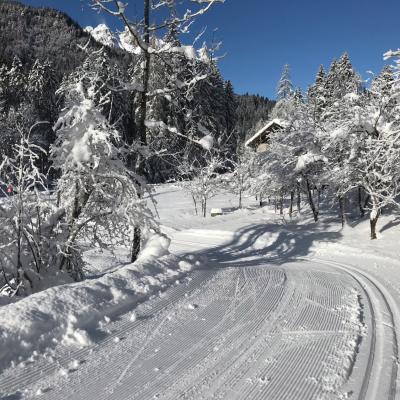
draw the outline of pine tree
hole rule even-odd
[[[8,97],[9,83],[8,70],[6,66],[7,65],[2,64],[1,66],[0,64],[0,112],[5,109]]]
[[[236,114],[237,102],[232,83],[230,81],[226,81],[224,86],[225,92],[225,128],[228,138],[227,138],[229,150],[229,157],[234,158],[236,154],[239,139],[237,130],[235,129],[236,125]]]
[[[395,80],[393,68],[389,65],[385,65],[383,69],[379,75],[372,82],[370,91],[373,93],[376,92],[382,95],[387,96],[393,94],[393,91]]]
[[[279,101],[290,98],[292,96],[294,89],[293,91],[293,86],[290,75],[290,68],[288,64],[286,64],[283,69],[283,71],[280,79],[277,86],[277,100]]]
[[[17,107],[22,99],[25,92],[26,86],[26,80],[25,76],[23,72],[23,68],[21,60],[16,56],[15,56],[12,63],[11,67],[8,72],[9,96],[7,100],[8,104],[8,107]]]
[[[325,71],[323,65],[321,65],[318,72],[316,76],[315,83],[309,87],[307,95],[307,100],[309,104],[313,111],[314,118],[316,122],[320,121],[322,115],[326,107],[327,98],[326,85],[326,76]]]
[[[326,77],[325,84],[325,92],[327,96],[327,106],[329,107],[341,99],[346,95],[350,93],[359,93],[361,90],[361,79],[357,73],[354,70],[350,61],[348,54],[344,53],[338,60],[334,60]]]
[[[56,77],[56,73],[50,62],[47,60],[42,63],[38,60],[36,60],[28,75],[26,85],[26,89],[28,96],[36,111],[38,119],[53,122],[55,119],[58,112],[55,93],[58,87],[58,82]]]

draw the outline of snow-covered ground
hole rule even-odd
[[[270,206],[259,208],[254,198],[246,198],[244,210],[236,210],[237,197],[224,193],[209,201],[209,207],[223,208],[224,215],[206,219],[194,216],[190,197],[173,184],[157,187],[156,199],[164,232],[171,237],[170,255],[164,255],[169,241],[162,237],[154,238],[140,262],[134,265],[123,263],[124,252],[114,255],[92,252],[87,255],[91,270],[91,279],[79,284],[70,284],[43,291],[16,303],[0,307],[0,358],[3,368],[0,378],[0,399],[9,399],[177,399],[393,399],[398,397],[398,334],[400,330],[399,217],[382,216],[378,241],[368,240],[368,221],[361,221],[342,229],[332,217],[323,217],[319,224],[312,223],[306,214],[292,222],[274,213]]]

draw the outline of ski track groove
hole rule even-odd
[[[299,327],[299,322],[308,327],[314,320],[315,312],[323,310],[326,315],[325,307],[311,307],[308,301],[308,296],[304,296],[312,278],[310,274],[299,275],[300,280],[292,291],[286,303],[282,302],[282,283],[286,280],[282,276],[282,271],[260,267],[254,268],[250,267],[245,270],[230,268],[220,271],[206,283],[210,284],[217,280],[224,280],[219,274],[234,274],[234,278],[224,285],[224,289],[217,299],[216,314],[210,318],[219,321],[194,347],[191,343],[193,339],[193,329],[186,336],[187,340],[179,343],[180,347],[188,350],[179,353],[173,348],[162,356],[168,360],[176,360],[160,375],[152,373],[151,380],[144,367],[140,374],[141,366],[155,356],[146,347],[154,347],[151,338],[138,350],[144,360],[134,366],[132,360],[124,371],[118,382],[105,390],[100,387],[92,392],[91,398],[102,399],[144,399],[163,398],[167,399],[222,398],[256,398],[258,391],[260,398],[290,398],[295,393],[303,397],[307,392],[313,395],[319,391],[318,385],[309,384],[300,373],[296,376],[291,386],[287,389],[282,383],[293,377],[293,371],[312,370],[319,365],[333,343],[332,339],[323,342],[316,352],[318,358],[306,356],[315,352],[319,337],[309,339],[299,347],[294,339],[286,342],[283,347],[280,339],[276,343],[281,360],[281,366],[271,374],[272,383],[267,384],[264,389],[258,385],[244,386],[235,395],[231,392],[249,372],[252,364],[246,361],[251,356],[257,358],[258,353],[251,354],[261,337],[254,341],[266,325],[271,322],[271,318],[258,318],[262,309],[265,316],[271,314],[276,309],[275,319],[278,324],[277,338],[287,337],[286,331]],[[181,376],[184,372],[199,368],[203,362],[203,372],[190,376],[183,386],[181,381],[176,388],[166,389],[172,376]],[[213,351],[214,335],[224,331],[223,344],[223,352],[217,354]],[[318,329],[323,330],[338,325],[340,318],[323,318]],[[232,376],[224,382],[226,397],[222,397],[224,392],[215,379],[221,377],[224,373]],[[183,318],[174,328],[179,331],[186,322]],[[256,285],[263,288],[262,294],[256,291]],[[247,341],[251,337],[254,343],[249,347]],[[288,315],[284,313],[288,309],[296,311]],[[76,399],[74,391],[70,397],[61,397]],[[193,377],[198,384],[193,386]],[[156,397],[161,391],[165,395]],[[154,337],[162,332],[155,331]],[[163,327],[164,317],[159,326]],[[261,346],[260,353],[265,350]],[[268,369],[263,373],[267,375]]]
[[[281,388],[285,388],[283,384],[288,378],[292,377],[292,370],[299,371],[305,368],[303,364],[309,360],[315,366],[319,363],[315,363],[315,358],[305,357],[303,353],[309,354],[311,350],[315,350],[315,338],[310,338],[312,339],[302,346],[295,346],[294,350],[291,349],[292,345],[291,342],[286,343],[280,350],[280,354],[283,354],[281,369],[277,370],[275,374],[271,374],[271,383],[267,385],[270,398],[295,398],[290,396],[290,393],[283,392],[278,389],[274,392],[274,387]],[[305,390],[307,382],[300,374],[291,386],[300,393]],[[296,321],[293,325],[293,322],[299,314],[298,312],[296,316],[292,315],[292,320],[287,322],[288,327],[291,325],[296,326]],[[323,331],[326,327],[326,323],[320,327],[322,335],[326,335]],[[325,351],[319,351],[322,349],[318,349],[318,353],[321,358]],[[266,394],[263,390],[260,395],[262,399]],[[329,341],[325,347],[330,347],[331,343]],[[268,370],[264,370],[264,374],[266,374]],[[301,306],[296,308],[300,310]],[[316,387],[314,391],[319,390]],[[311,391],[313,387],[308,390]]]
[[[57,387],[40,395],[42,399],[80,400],[84,398],[100,400],[195,399],[250,399],[254,400],[275,399],[313,399],[320,395],[332,394],[320,383],[325,370],[342,373],[342,366],[335,362],[333,349],[345,349],[346,340],[355,333],[354,327],[342,325],[347,312],[341,308],[348,305],[349,286],[363,292],[375,324],[374,304],[364,283],[356,275],[360,275],[377,289],[385,304],[394,330],[395,319],[390,303],[381,289],[367,276],[353,268],[353,274],[347,270],[352,267],[313,259],[302,259],[310,264],[312,269],[272,267],[266,258],[265,265],[250,267],[223,266],[194,273],[189,283],[166,290],[166,296],[143,304],[144,320],[117,322],[115,331],[92,346],[74,351],[65,350],[53,364],[40,360],[22,369],[20,374],[6,377],[0,384],[0,392],[11,393],[37,383],[41,379],[51,378],[62,367],[66,367],[73,360],[83,360],[98,350],[101,361],[107,359],[104,349],[114,346],[113,340],[122,336],[132,336],[139,330],[139,340],[123,353],[124,340],[108,375],[104,370],[92,374],[87,368],[82,376],[73,375],[68,392],[63,392]],[[389,400],[395,399],[396,387],[398,342],[394,333],[393,352],[396,356],[392,364]],[[359,400],[366,398],[374,362],[374,354],[368,358],[365,377],[359,391]],[[194,245],[201,251],[219,249],[206,243],[174,240],[181,251]],[[317,270],[313,263],[325,264],[342,273]],[[372,326],[372,350],[375,350],[375,326]],[[193,311],[184,307],[190,303],[198,305]],[[85,396],[79,397],[82,389],[87,390]],[[104,385],[103,379],[109,379],[108,385]]]
[[[126,391],[121,389],[123,388],[119,387],[114,390],[114,393],[118,392],[118,399],[121,398],[126,398],[121,396],[125,396],[132,393],[130,387],[128,387],[127,386]],[[140,382],[139,381],[139,385],[144,385],[142,384],[147,381],[149,380],[145,377],[144,376],[144,382]],[[177,363],[182,362],[182,357],[177,357]],[[190,366],[193,361],[193,358],[189,360],[187,360]],[[230,302],[226,305],[229,307],[230,306]],[[225,293],[228,298],[229,296],[227,296],[229,293]],[[131,384],[134,382],[130,381],[130,385]],[[181,342],[180,345],[185,344]],[[170,350],[172,351],[173,354],[174,352],[174,350]],[[200,347],[200,344],[198,344],[198,347]],[[103,398],[103,396],[100,396],[100,398]],[[182,366],[185,367],[186,367],[186,365]],[[136,393],[139,394],[139,392]],[[143,397],[138,397],[141,398]]]
[[[243,350],[237,348],[238,344],[234,343],[229,343],[229,352],[220,361],[213,369],[219,371],[222,369],[223,371],[219,373],[219,377],[227,371],[232,371],[232,366],[237,363],[237,361],[247,355],[248,349],[246,346]],[[252,330],[251,328],[250,334],[254,334],[257,328],[265,322],[262,320],[252,325]],[[278,299],[282,297],[277,297],[276,305],[275,302],[268,311],[268,308],[264,309],[264,312],[267,311],[266,313],[272,312],[275,307],[281,303]],[[247,330],[241,334],[245,338],[250,336]],[[257,308],[260,304],[260,302],[255,301],[253,308]],[[224,384],[229,386],[234,381],[229,381]],[[266,307],[268,304],[268,302],[263,302],[262,305]],[[238,350],[242,350],[238,354],[231,354],[232,352],[236,353]],[[207,378],[207,374],[203,380],[203,381]],[[266,297],[266,299],[270,299],[270,297]],[[245,312],[242,314],[246,314]]]
[[[126,334],[141,324],[141,319],[132,322],[128,320],[123,322],[118,328],[118,332],[109,334],[103,339],[91,346],[78,349],[73,351],[65,349],[54,363],[49,363],[47,359],[41,360],[37,363],[27,364],[26,368],[21,369],[21,374],[13,374],[7,377],[3,377],[0,386],[0,390],[6,392],[10,392],[20,389],[38,380],[41,376],[48,375],[57,371],[61,368],[67,367],[70,362],[76,359],[81,359],[88,355],[96,348],[113,343],[115,338]],[[207,273],[199,273],[186,284],[174,287],[175,291],[166,302],[162,297],[154,307],[150,309],[151,313],[155,315],[175,302],[181,299],[183,292],[198,291],[200,286],[212,278],[214,274],[207,271]],[[147,317],[145,314],[143,317]]]
[[[237,330],[238,328],[235,326],[238,325],[237,321],[232,320],[230,324],[226,326],[227,329],[232,335],[233,336],[237,338],[235,339],[244,337],[244,332],[239,336],[234,332],[232,332],[233,329]],[[224,342],[225,347],[228,347],[232,346],[232,342],[231,344],[228,339],[230,338],[226,334]],[[245,314],[250,311],[250,308],[254,308],[255,306],[255,304],[250,304],[249,302],[249,307],[243,310],[243,314]],[[233,311],[237,311],[236,307]],[[243,278],[246,280],[246,277]],[[225,348],[225,352],[226,352],[226,348]],[[212,354],[212,353],[213,352],[209,353]]]
[[[386,309],[386,313],[390,320],[390,324],[388,326],[391,330],[393,339],[392,340],[392,364],[390,378],[389,400],[396,399],[398,367],[399,359],[399,349],[398,340],[396,332],[396,325],[394,311],[388,299],[388,295],[384,293],[380,284],[373,278],[369,274],[359,270],[358,267],[329,260],[311,259],[336,268],[344,271],[355,279],[363,289],[369,303],[372,316],[373,324],[373,328],[376,332],[376,304],[374,305],[372,301],[371,296],[367,290],[368,286],[361,281],[360,277],[363,279],[378,292],[384,303]],[[360,394],[359,399],[367,398],[368,388],[369,388],[373,366],[375,360],[376,344],[377,339],[374,331],[373,336],[373,343],[369,358],[365,377]],[[399,315],[399,310],[396,306],[397,318]],[[396,303],[392,300],[392,304]]]

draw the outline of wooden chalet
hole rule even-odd
[[[249,139],[246,141],[245,146],[253,149],[257,152],[265,152],[268,147],[269,137],[271,133],[284,128],[283,122],[277,119],[274,119],[261,129]]]

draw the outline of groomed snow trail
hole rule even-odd
[[[381,398],[390,399],[396,399],[400,398],[398,391],[399,384],[398,380],[399,364],[399,342],[400,310],[396,302],[385,286],[369,273],[353,265],[320,259],[313,259],[323,264],[335,267],[353,277],[363,288],[371,313],[371,328],[370,339],[371,343],[367,367],[363,380],[363,384],[360,393],[360,398],[373,399]]]
[[[391,350],[383,352],[385,333],[376,329],[377,305],[382,300],[376,299],[361,279],[339,266],[318,261],[300,260],[279,266],[254,257],[241,265],[240,251],[235,262],[225,260],[219,253],[229,254],[235,250],[228,246],[230,232],[192,230],[175,234],[173,251],[179,253],[189,246],[212,256],[216,261],[206,269],[195,272],[187,279],[136,308],[136,320],[132,321],[129,312],[101,329],[94,345],[82,349],[58,348],[52,359],[40,357],[30,364],[6,372],[1,376],[0,393],[6,399],[31,399],[39,397],[43,399],[99,400],[106,399],[297,399],[372,399],[372,393],[376,393],[379,379],[394,365],[385,366],[384,357],[391,359]],[[391,398],[393,379],[389,377],[379,398]],[[369,357],[370,349],[376,357]]]

